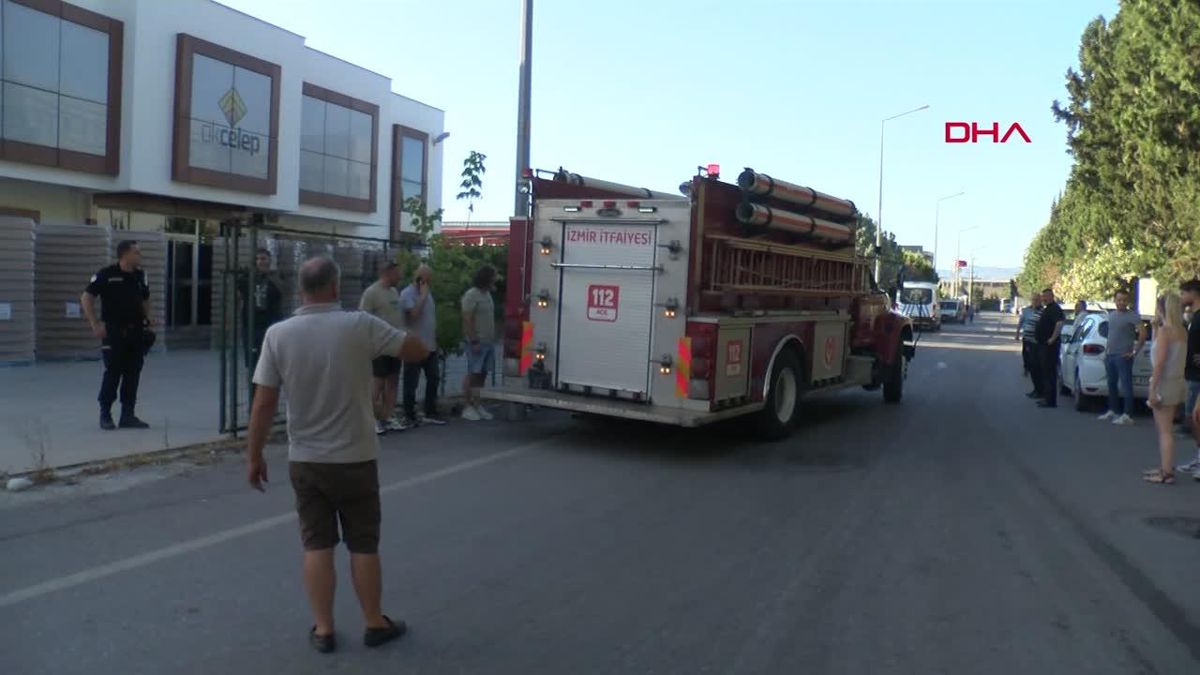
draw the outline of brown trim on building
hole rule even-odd
[[[428,168],[430,149],[428,133],[397,124],[393,125],[392,156],[391,199],[390,226],[393,239],[399,238],[403,230],[402,175],[403,158],[402,153],[403,144],[401,140],[405,137],[421,140],[423,144],[422,187],[421,199],[428,207]]]
[[[369,115],[372,121],[372,136],[371,147],[369,199],[360,199],[300,189],[299,202],[303,204],[357,212],[370,213],[376,211],[377,204],[379,112],[379,106],[305,82],[302,89],[303,95]]]
[[[16,3],[37,11],[108,34],[109,40],[105,155],[97,155],[16,141],[5,140],[0,145],[0,159],[89,173],[115,175],[119,173],[121,148],[120,141],[123,81],[123,59],[124,43],[123,22],[58,0],[11,0]]]
[[[0,216],[9,217],[28,218],[32,220],[35,224],[40,222],[40,211],[2,206],[0,206]]]
[[[280,66],[180,32],[177,37],[174,125],[173,135],[172,180],[213,187],[267,195],[275,194],[277,190],[277,175],[281,74]],[[263,179],[190,166],[190,112],[192,100],[193,57],[196,53],[267,76],[272,81],[269,138],[268,177]]]

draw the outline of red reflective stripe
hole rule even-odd
[[[676,370],[676,395],[680,398],[688,398],[691,375],[692,359],[691,337],[683,337],[679,339],[678,348],[678,362]]]
[[[533,326],[532,322],[526,321],[522,323],[522,332],[520,348],[519,374],[523,377],[532,365],[533,357],[532,342],[533,330]]]

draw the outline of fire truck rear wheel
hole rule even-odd
[[[898,403],[902,400],[905,375],[906,360],[903,350],[903,342],[897,350],[894,362],[886,368],[883,386],[883,395],[885,403]]]
[[[765,407],[759,414],[757,429],[758,435],[765,440],[779,440],[788,436],[795,424],[799,409],[799,401],[804,389],[801,363],[800,359],[794,350],[786,348],[777,355],[771,372]]]

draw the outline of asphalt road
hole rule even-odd
[[[736,426],[695,431],[582,421],[547,413],[521,424],[499,422],[412,431],[386,440],[383,448],[385,608],[412,625],[410,636],[381,650],[366,651],[343,556],[337,614],[343,649],[327,657],[311,651],[305,639],[310,622],[299,579],[299,548],[282,454],[272,455],[273,483],[265,496],[246,489],[239,460],[113,477],[35,494],[0,495],[0,672],[7,673],[497,673],[1197,673],[1200,666],[1200,483],[1187,480],[1169,489],[1142,483],[1139,470],[1156,463],[1149,421],[1118,429],[1067,409],[1037,410],[1027,401],[1009,329],[985,319],[922,340],[901,406],[884,406],[878,393],[855,391],[809,400],[802,429],[789,441],[762,445],[741,440]]]

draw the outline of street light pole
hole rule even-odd
[[[938,199],[935,206],[935,232],[934,255],[933,266],[936,275],[937,269],[939,246],[939,226],[940,206],[941,202],[964,195],[966,191],[961,191],[955,194],[943,197]]]
[[[528,197],[522,190],[524,172],[530,168],[530,128],[531,94],[532,38],[533,0],[523,0],[522,11],[521,54],[519,85],[516,174],[514,183],[515,191],[515,200],[514,215],[518,217],[528,217]]]
[[[874,274],[876,283],[882,288],[882,282],[880,278],[882,271],[882,248],[883,244],[882,215],[882,203],[884,144],[884,132],[886,122],[907,115],[924,110],[931,107],[927,104],[917,108],[885,118],[881,120],[879,180],[877,209],[876,216],[876,235],[875,250],[876,256]]]

